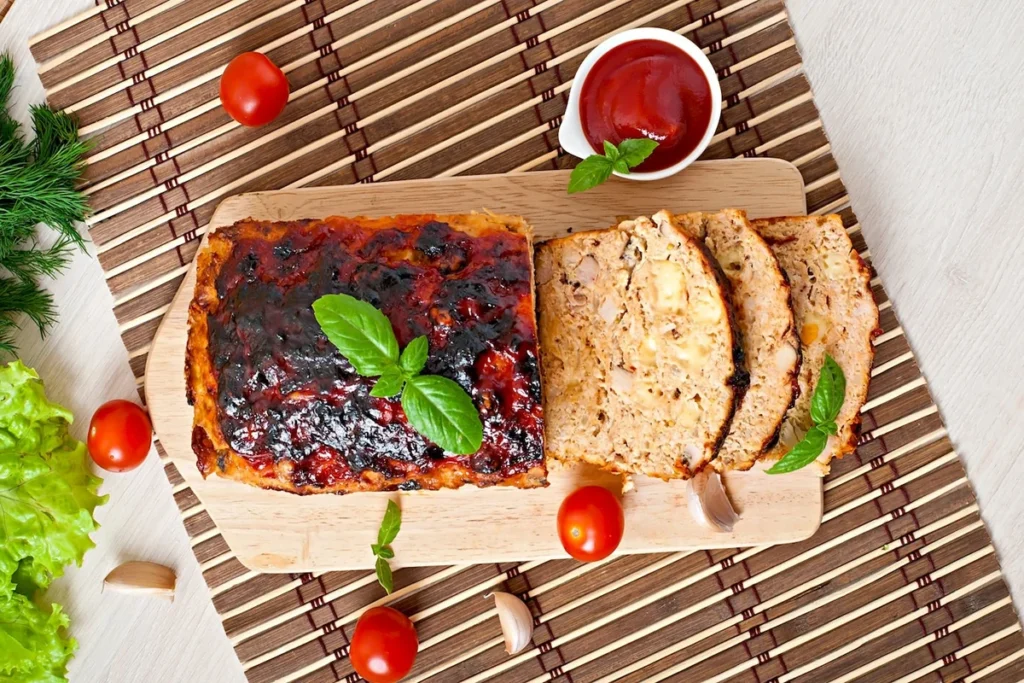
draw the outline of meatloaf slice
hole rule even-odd
[[[645,216],[603,231],[580,233],[539,244],[537,251],[537,276],[544,384],[545,437],[549,455],[566,462],[584,461],[615,472],[637,473],[665,479],[688,478],[712,461],[727,433],[743,378],[739,345],[728,296],[728,286],[703,244],[667,222],[658,225]]]
[[[801,343],[803,361],[799,377],[800,394],[783,423],[778,444],[766,455],[767,460],[778,460],[798,442],[812,425],[810,413],[811,398],[826,354],[831,355],[842,369],[846,379],[845,400],[837,418],[838,436],[830,436],[824,451],[815,463],[821,474],[828,474],[830,460],[854,450],[859,433],[860,410],[866,400],[874,354],[873,338],[878,332],[878,311],[870,287],[870,272],[853,247],[839,215],[784,217],[753,221],[753,226],[769,243],[790,280],[796,327]]]
[[[797,394],[797,380],[800,364],[799,341],[796,334],[788,281],[770,247],[752,227],[743,211],[724,210],[716,213],[695,213],[676,215],[663,211],[654,216],[655,223],[669,222],[702,240],[716,259],[730,284],[736,318],[742,338],[744,357],[750,383],[737,407],[729,431],[713,464],[719,471],[749,469],[763,452],[775,444],[783,419]]]

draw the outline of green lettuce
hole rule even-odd
[[[85,552],[95,546],[89,535],[98,528],[92,514],[107,498],[97,493],[101,480],[90,473],[86,446],[72,437],[67,430],[73,418],[69,410],[47,400],[42,383],[35,372],[17,361],[0,368],[0,683],[19,681],[64,681],[66,665],[75,648],[74,641],[66,637],[67,617],[56,604],[48,612],[33,602],[32,597],[49,586],[71,564],[81,565]]]
[[[75,641],[62,636],[68,625],[68,618],[55,603],[48,613],[22,594],[14,593],[6,596],[0,596],[0,683],[9,683],[31,681],[38,683],[55,683],[66,680],[66,666],[76,648]]]
[[[86,551],[95,546],[88,534],[99,528],[93,517],[94,508],[107,499],[97,493],[101,480],[90,473],[86,446],[68,435],[68,427],[73,418],[69,411],[47,400],[37,374],[16,360],[0,370],[0,593],[14,581],[19,591],[28,594],[47,587],[70,564],[80,565]]]

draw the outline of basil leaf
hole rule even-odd
[[[409,376],[419,375],[426,363],[429,349],[429,343],[426,336],[421,336],[414,339],[406,346],[401,355],[399,361],[402,370]]]
[[[619,158],[619,150],[610,141],[604,140],[603,145],[604,153],[607,158],[614,162]]]
[[[814,423],[819,425],[835,421],[844,402],[846,385],[845,377],[841,368],[831,356],[826,355],[811,401],[811,417]]]
[[[796,444],[784,457],[767,470],[767,474],[778,474],[791,472],[803,468],[815,460],[823,452],[829,435],[822,429],[816,426],[810,429],[801,441]]]
[[[375,566],[378,581],[385,591],[389,596],[393,591],[393,575],[388,561],[382,557],[378,557]]]
[[[816,426],[830,434],[834,435],[838,435],[838,425],[834,422],[828,422]]]
[[[618,145],[618,156],[625,160],[630,168],[637,166],[649,157],[658,146],[656,141],[646,138],[625,139]]]
[[[389,500],[387,506],[378,534],[377,546],[384,546],[390,545],[396,539],[401,527],[401,513],[399,508],[393,500]]]
[[[371,396],[383,398],[391,397],[397,395],[401,391],[406,378],[397,366],[393,366],[385,369],[370,391]]]
[[[620,158],[613,161],[613,171],[623,174],[629,174],[629,167],[627,163],[624,159]]]
[[[483,427],[477,410],[468,394],[455,382],[444,377],[433,375],[419,375],[408,380],[402,394],[401,403],[409,423],[421,434],[446,451],[455,454],[473,454],[481,447],[483,435]]]
[[[394,558],[394,552],[389,545],[395,540],[400,530],[401,522],[401,512],[394,500],[389,500],[378,534],[377,543],[371,545],[372,552],[377,558],[375,565],[376,573],[379,583],[389,595],[393,590],[393,581],[392,572],[388,560]]]
[[[389,320],[386,316],[370,304],[345,294],[333,294],[320,297],[313,304],[314,314],[327,338],[335,345],[361,376],[377,376],[396,363],[399,357],[398,343]]]
[[[572,171],[568,188],[568,194],[580,192],[590,189],[604,182],[612,175],[612,161],[605,156],[597,155],[591,155],[579,163]]]

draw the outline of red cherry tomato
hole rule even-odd
[[[558,515],[558,529],[561,542],[566,551],[576,559],[587,562],[597,561],[606,558],[618,547],[624,533],[624,515],[621,505],[615,495],[600,486],[587,486],[572,492],[561,504]]]
[[[137,404],[124,400],[113,400],[101,405],[94,414],[90,423],[87,443],[89,452],[93,460],[99,467],[112,472],[123,472],[131,470],[141,464],[148,454],[152,443],[152,427],[147,413]]]
[[[412,622],[403,614],[389,607],[377,607],[366,611],[359,619],[352,637],[349,656],[355,672],[371,683],[394,683],[406,676],[413,666],[418,649],[418,637]]]
[[[289,85],[285,74],[264,55],[256,52],[246,52],[235,57],[226,68],[220,79],[220,99],[225,110],[233,119],[245,126],[255,127],[264,125],[274,120],[283,110],[288,100],[289,92]]]

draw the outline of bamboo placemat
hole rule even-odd
[[[37,37],[31,45],[51,104],[75,111],[95,144],[85,176],[95,212],[89,226],[137,377],[142,376],[151,339],[220,198],[244,191],[460,174],[515,172],[571,166],[557,146],[557,131],[573,74],[587,51],[607,34],[640,24],[677,30],[704,47],[719,73],[725,99],[721,128],[704,157],[770,156],[795,162],[805,178],[808,208],[814,213],[839,212],[863,258],[871,261],[816,110],[782,0],[104,0],[95,8]],[[355,620],[366,606],[388,602],[415,620],[422,645],[411,681],[816,681],[1015,681],[1024,679],[1024,638],[973,493],[887,296],[876,278],[872,283],[882,322],[860,447],[825,480],[825,520],[814,538],[796,545],[627,557],[590,565],[559,561],[398,570],[395,594],[386,599],[371,572],[265,575],[249,572],[234,558],[208,514],[171,464],[164,467],[226,631],[251,681],[356,681],[346,655]],[[280,120],[258,131],[239,128],[218,107],[216,82],[227,60],[243,50],[264,50],[288,73],[293,97]],[[505,656],[495,613],[482,595],[495,588],[521,594],[537,618],[533,647],[518,657]]]

